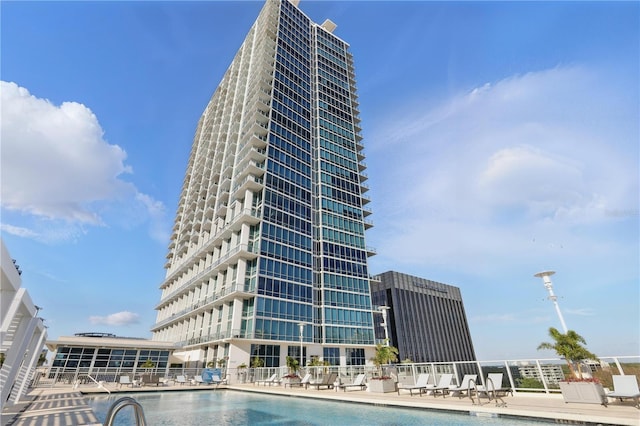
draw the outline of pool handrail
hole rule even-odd
[[[136,425],[139,426],[147,426],[146,418],[145,417],[143,408],[138,401],[131,397],[124,397],[117,400],[112,404],[107,413],[105,420],[104,426],[113,426],[113,423],[118,412],[123,408],[130,405],[133,406],[134,410]]]

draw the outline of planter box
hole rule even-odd
[[[368,386],[370,392],[384,393],[391,392],[396,392],[396,383],[392,379],[384,380],[378,380],[370,379],[368,382],[369,388]]]
[[[607,405],[607,397],[601,384],[588,382],[560,382],[559,384],[565,403],[593,403]]]
[[[300,385],[301,381],[301,378],[285,378],[281,379],[281,384],[285,387],[294,385]]]

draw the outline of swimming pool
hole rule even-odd
[[[487,417],[474,417],[469,415],[444,413],[435,411],[339,402],[282,396],[267,395],[233,391],[218,390],[216,391],[193,391],[119,394],[108,397],[100,397],[88,398],[90,404],[100,421],[104,423],[107,411],[114,401],[124,396],[132,396],[143,406],[147,423],[152,426],[173,425],[187,426],[206,425],[308,426],[363,425],[397,426],[424,425],[492,425],[500,426],[513,425],[524,426],[533,425],[540,426],[541,422]],[[117,414],[115,425],[123,426],[135,425],[132,407],[126,407]]]

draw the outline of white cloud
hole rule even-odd
[[[140,323],[139,322],[140,315],[127,311],[115,313],[104,317],[102,316],[93,316],[89,317],[89,323],[96,325],[123,326]]]
[[[35,239],[39,237],[39,234],[27,228],[15,226],[10,225],[2,223],[0,226],[0,230],[16,236],[25,237]]]
[[[609,211],[638,211],[638,128],[628,120],[639,112],[635,101],[608,84],[611,77],[579,67],[567,67],[516,76],[480,87],[442,102],[440,106],[412,104],[410,110],[393,109],[385,124],[375,123],[367,140],[375,226],[371,233],[380,243],[372,240],[378,251],[371,264],[385,263],[394,268],[437,266],[466,270],[475,275],[486,270],[548,260],[551,249],[554,256],[582,258],[582,262],[605,258],[632,265],[633,250],[613,237],[610,227],[638,220],[633,216],[614,217]],[[390,170],[390,164],[402,165]]]
[[[143,205],[148,214],[151,219],[149,233],[154,240],[164,243],[169,242],[170,235],[169,231],[171,227],[167,225],[167,220],[166,209],[163,203],[158,201],[147,195],[138,193],[136,197],[136,200]]]
[[[589,308],[580,308],[576,309],[563,309],[566,314],[582,316],[593,316],[595,315],[595,311],[593,309]]]
[[[0,133],[2,140],[2,177],[1,194],[2,208],[6,211],[19,213],[36,222],[31,230],[24,226],[7,227],[6,231],[19,235],[49,241],[72,238],[84,232],[83,226],[105,226],[105,221],[100,212],[115,204],[133,204],[144,198],[142,205],[146,207],[153,206],[152,217],[162,210],[161,203],[153,200],[148,195],[140,194],[133,184],[122,179],[124,175],[133,173],[131,167],[125,164],[126,153],[121,147],[107,142],[97,118],[87,106],[74,102],[65,102],[58,106],[45,99],[38,98],[30,94],[28,90],[14,83],[0,81],[2,109]]]
[[[509,314],[492,314],[480,316],[476,316],[470,319],[475,323],[510,323],[516,320],[516,318],[513,314],[507,313]]]

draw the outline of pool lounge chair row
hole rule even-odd
[[[143,374],[136,380],[132,380],[130,375],[121,375],[119,378],[119,387],[126,386],[147,386],[152,385],[159,386],[164,383],[161,380],[160,376],[156,374]]]
[[[332,389],[337,378],[337,373],[333,373],[326,375],[319,381],[311,381],[311,374],[306,374],[303,379],[299,382],[285,382],[283,387],[292,386],[304,386],[306,390],[310,387],[314,387],[318,390],[322,388]],[[262,380],[257,380],[253,383],[258,386],[261,385],[267,386],[275,385],[279,385],[281,382],[276,373],[273,373],[268,379]]]
[[[427,373],[423,373],[418,376],[415,385],[403,385],[398,387],[398,393],[399,395],[401,390],[409,390],[411,395],[413,395],[413,390],[417,391],[421,397],[423,393],[431,392],[436,397],[440,392],[444,397],[452,386],[452,382],[453,374],[447,373],[441,375],[437,384],[430,384],[428,383],[430,375]]]
[[[219,375],[215,374],[208,376],[209,375],[202,375],[194,376],[193,379],[189,379],[184,375],[179,375],[175,377],[174,384],[177,385],[189,385],[193,384],[200,385],[218,385],[222,383],[225,383],[225,379],[222,379]]]
[[[408,390],[412,396],[415,390],[421,397],[423,393],[431,392],[435,396],[442,394],[443,397],[448,394],[457,395],[461,397],[471,389],[482,395],[501,395],[511,391],[511,389],[502,386],[503,373],[490,373],[487,377],[485,385],[476,384],[477,374],[466,374],[459,385],[452,385],[453,374],[449,373],[442,374],[439,379],[437,384],[429,384],[430,373],[423,373],[418,376],[415,385],[403,385],[398,387],[398,395],[403,390]]]
[[[453,374],[447,373],[441,375],[437,384],[429,384],[429,373],[420,373],[414,385],[398,385],[398,394],[403,390],[408,390],[412,396],[414,391],[418,392],[421,397],[423,393],[431,392],[434,396],[451,394],[461,397],[465,395],[473,397],[470,392],[475,391],[478,399],[483,396],[489,399],[500,399],[508,393],[513,393],[512,388],[503,386],[503,373],[489,373],[484,384],[477,384],[477,374],[466,374],[459,385],[452,385]],[[633,399],[635,407],[640,409],[640,389],[635,375],[613,375],[614,391],[609,392],[605,395],[610,398],[615,398],[621,401],[625,399]],[[337,378],[337,373],[333,373],[324,376],[320,381],[311,381],[311,374],[306,374],[300,382],[292,382],[284,383],[284,387],[290,386],[304,386],[306,390],[311,386],[318,390],[322,388],[332,389]],[[363,391],[366,387],[365,380],[366,374],[358,374],[352,383],[341,384],[337,385],[338,389],[346,390],[358,388]],[[277,385],[281,382],[275,373],[269,379],[255,381],[256,385]],[[179,383],[182,376],[178,376],[177,382]]]

